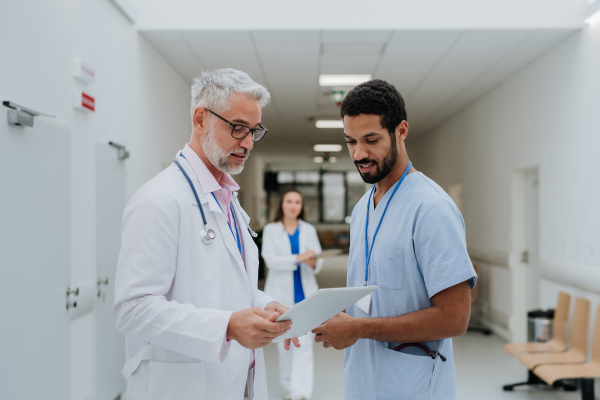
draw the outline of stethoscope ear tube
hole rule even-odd
[[[200,211],[203,222],[204,228],[200,233],[201,239],[204,243],[208,245],[212,244],[212,241],[216,238],[216,234],[213,230],[208,228],[207,220],[204,213],[203,208],[198,195],[190,178],[181,165],[175,158],[173,161],[176,164],[183,174],[188,182],[192,190]]]
[[[442,361],[445,362],[447,358],[437,351],[431,351],[426,347],[420,344],[414,343],[405,343],[393,349],[395,351],[399,351],[404,348],[409,347],[416,347],[421,349],[425,352],[427,356],[433,358],[431,359],[435,359],[439,356]]]
[[[204,243],[208,245],[212,244],[212,241],[216,238],[216,234],[214,230],[209,229],[202,205],[196,190],[189,176],[179,162],[175,159],[172,160],[176,164],[183,174],[188,182],[192,190],[200,211],[204,227],[204,228],[200,233],[201,239]],[[257,238],[258,234],[252,230],[245,218],[241,218],[245,221],[248,230],[250,234],[253,238]],[[241,206],[240,205],[236,195],[235,199],[236,207],[241,210]]]

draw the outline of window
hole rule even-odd
[[[267,198],[269,213],[269,222],[274,218],[282,194],[288,189],[293,187],[298,189],[303,194],[306,221],[312,223],[347,223],[354,207],[371,185],[365,184],[357,171],[348,172],[340,171],[282,171],[277,173],[277,187],[267,191]]]

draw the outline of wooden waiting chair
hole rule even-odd
[[[564,352],[556,353],[530,353],[523,355],[518,359],[528,370],[528,381],[504,386],[502,390],[511,391],[517,386],[546,384],[534,373],[534,369],[538,366],[546,364],[573,364],[582,363],[587,359],[588,349],[589,325],[591,302],[585,299],[576,298],[571,331],[571,345],[570,349]],[[574,386],[563,384],[564,389],[570,391],[577,390]]]
[[[589,327],[591,303],[590,301],[582,298],[576,298],[571,331],[571,346],[569,350],[561,353],[526,354],[519,357],[519,361],[531,371],[536,367],[543,364],[570,364],[583,363],[587,358],[588,352]]]
[[[600,306],[597,306],[596,317],[592,347],[592,356],[590,361],[584,364],[574,365],[543,365],[534,369],[534,373],[545,382],[550,385],[554,385],[558,380],[569,379],[579,379],[581,384],[581,400],[594,400],[594,378],[600,378]]]
[[[564,352],[568,346],[568,329],[571,299],[570,295],[563,292],[559,292],[558,298],[553,321],[553,329],[552,339],[547,342],[510,343],[507,343],[503,349],[513,356],[516,356],[522,353],[551,353]]]

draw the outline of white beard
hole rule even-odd
[[[241,162],[236,162],[232,166],[229,160],[230,154],[240,153],[241,154],[249,154],[249,152],[246,153],[244,150],[240,150],[232,152],[226,152],[219,146],[215,138],[215,132],[212,126],[202,142],[202,149],[211,164],[220,171],[232,175],[238,174],[243,172],[245,160]]]

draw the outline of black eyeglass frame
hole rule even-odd
[[[252,138],[253,142],[257,142],[261,140],[265,137],[269,130],[262,125],[259,125],[259,128],[254,129],[244,125],[238,124],[234,124],[212,111],[207,109],[211,113],[216,116],[220,119],[228,124],[232,127],[231,135],[234,139],[241,140],[248,136],[248,134],[252,133]],[[235,137],[234,134],[236,127],[243,127],[249,130],[243,137]],[[260,130],[264,130],[264,134],[260,138],[256,140],[254,138],[254,133]]]

